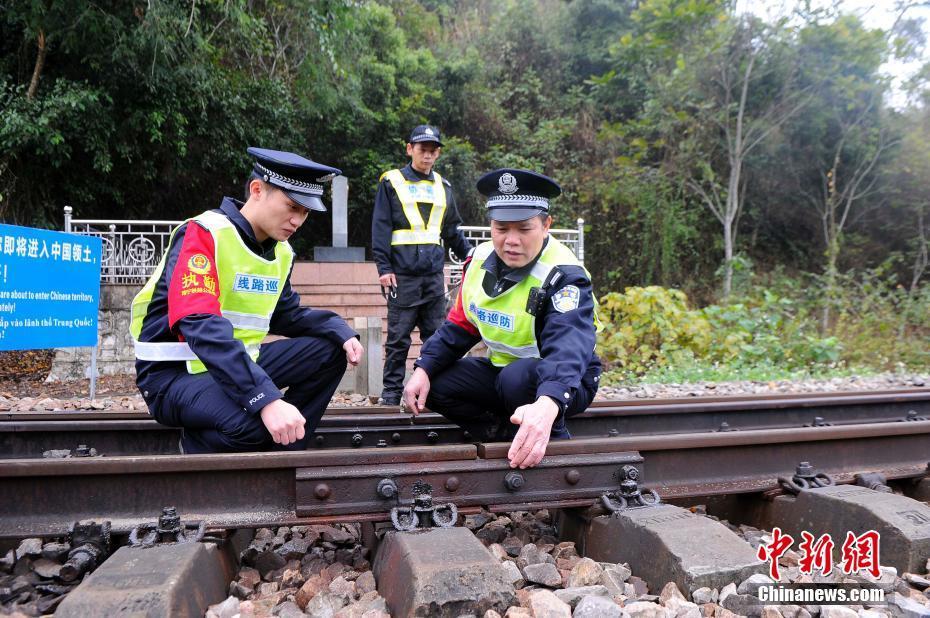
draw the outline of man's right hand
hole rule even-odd
[[[304,427],[306,420],[296,407],[282,399],[278,399],[265,406],[260,413],[263,423],[271,435],[275,443],[287,445],[303,438],[305,434]]]
[[[425,410],[427,397],[430,389],[430,379],[427,373],[421,368],[417,367],[404,389],[403,398],[406,408],[416,415]]]
[[[396,277],[394,273],[385,273],[387,274],[380,275],[379,278],[380,285],[385,288],[397,287],[397,282]]]

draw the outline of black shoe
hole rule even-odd
[[[400,396],[387,395],[379,398],[378,401],[378,405],[387,406],[400,406]]]

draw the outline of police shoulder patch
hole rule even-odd
[[[580,301],[580,291],[578,287],[574,285],[567,285],[560,289],[552,295],[552,303],[556,311],[563,313],[576,309],[579,305]]]

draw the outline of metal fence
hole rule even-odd
[[[72,219],[72,207],[64,206],[64,232],[99,237],[103,243],[102,254],[101,278],[103,283],[120,284],[143,284],[154,271],[167,248],[171,233],[183,221],[149,220],[112,220]],[[576,229],[556,228],[550,229],[550,234],[572,249],[580,261],[584,262],[584,220],[579,218]],[[490,228],[486,226],[461,226],[465,236],[475,244],[490,240]],[[462,264],[449,252],[450,285],[456,285],[461,278]]]
[[[179,225],[181,221],[133,220],[112,220],[72,219],[72,207],[66,206],[64,210],[64,232],[99,237],[102,241],[101,279],[103,283],[126,284],[144,283],[153,272],[167,248],[172,230]]]

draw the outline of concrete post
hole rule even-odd
[[[337,176],[332,181],[332,243],[333,247],[348,247],[347,220],[348,196],[348,181],[346,176]]]
[[[577,220],[578,238],[577,248],[576,252],[576,256],[581,263],[584,264],[584,219],[579,217]]]
[[[365,258],[365,247],[348,247],[348,179],[344,176],[336,176],[332,181],[332,199],[331,203],[332,219],[332,247],[314,247],[314,260],[318,262],[363,262]]]
[[[64,232],[69,233],[71,232],[72,206],[64,206]]]
[[[368,352],[369,346],[367,326],[367,319],[364,317],[355,317],[353,320],[353,327],[360,336],[360,342],[365,349],[365,351],[359,363],[355,368],[355,392],[362,395],[369,396],[368,385],[368,377],[370,365],[370,360]]]
[[[371,397],[380,396],[383,386],[383,358],[381,330],[381,318],[374,316],[354,318],[353,327],[361,335],[361,342],[366,351],[356,370],[355,392]]]
[[[368,316],[367,321],[368,345],[366,348],[366,355],[368,358],[368,391],[370,396],[380,396],[383,389],[383,353],[382,330],[382,319],[377,316]]]

